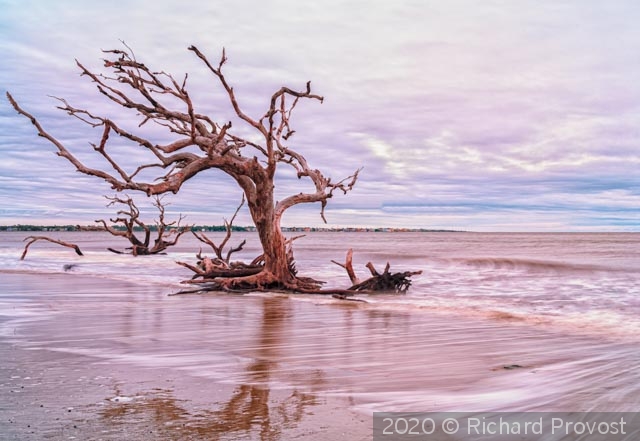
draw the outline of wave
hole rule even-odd
[[[178,286],[180,281],[189,278],[174,261],[179,260],[188,260],[190,256],[182,254],[135,257],[130,255],[118,255],[105,251],[85,251],[82,257],[70,254],[66,250],[34,250],[30,252],[30,256],[24,261],[19,260],[14,254],[0,251],[0,273],[51,274],[63,274],[88,276],[137,283],[172,286]]]
[[[601,265],[571,263],[565,262],[539,260],[510,258],[481,257],[475,257],[471,258],[460,258],[446,259],[449,263],[481,269],[488,269],[516,271],[565,273],[574,272],[615,271],[624,271],[624,269]]]
[[[383,313],[387,312],[444,316],[453,320],[460,319],[480,320],[490,326],[525,326],[562,334],[570,334],[597,337],[622,341],[636,342],[640,333],[640,321],[625,312],[600,308],[593,308],[580,311],[557,313],[550,311],[514,307],[514,305],[500,305],[490,302],[465,302],[458,299],[445,300],[441,299],[432,299],[418,300],[414,298],[394,297],[373,294],[355,297],[365,302],[349,302],[326,298],[304,298],[292,296],[293,300],[310,301],[317,304],[325,304],[329,303]]]

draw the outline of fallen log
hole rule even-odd
[[[206,283],[218,278],[233,278],[251,276],[260,273],[263,269],[263,267],[254,267],[223,269],[213,271],[203,274],[197,274],[190,280],[183,281],[182,283],[193,284],[202,283]],[[182,262],[177,262],[177,263],[190,269],[195,270],[195,267],[194,267]],[[198,277],[202,277],[202,279],[195,279]]]
[[[185,262],[177,261],[176,263],[181,266],[187,268],[195,273],[192,280],[200,277],[204,279],[211,279],[219,277],[225,278],[238,277],[242,277],[256,274],[263,270],[263,265],[248,265],[241,262],[234,262],[228,263],[207,257],[203,257],[197,262],[197,266]]]

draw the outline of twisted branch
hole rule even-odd
[[[46,241],[74,249],[77,255],[84,256],[78,245],[54,239],[44,236],[27,236],[23,241],[30,240],[26,245],[20,258],[20,260],[24,260],[27,254],[29,247],[38,240],[42,240]]]

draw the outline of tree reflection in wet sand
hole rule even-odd
[[[152,436],[156,439],[200,440],[253,439],[264,441],[282,440],[283,429],[292,429],[301,422],[308,408],[319,403],[315,395],[294,389],[280,398],[273,398],[270,386],[271,377],[278,367],[278,361],[286,333],[284,329],[289,313],[286,303],[272,298],[264,298],[262,319],[255,345],[254,361],[246,367],[246,382],[236,387],[226,402],[212,404],[215,409],[190,412],[186,401],[174,398],[172,390],[155,389],[142,393],[130,400],[112,398],[100,412],[100,416],[113,433],[126,434],[130,437]],[[322,378],[316,378],[310,381],[316,386],[322,383]],[[121,395],[116,389],[116,398]]]

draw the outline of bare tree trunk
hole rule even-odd
[[[256,227],[263,250],[264,264],[260,282],[266,282],[267,285],[275,284],[284,287],[291,287],[296,285],[296,278],[289,264],[286,247],[286,240],[281,230],[280,221],[280,216],[276,216],[276,214],[273,203],[273,186],[271,182],[271,185],[265,185],[257,191],[257,196],[255,201],[250,201],[248,206]]]

